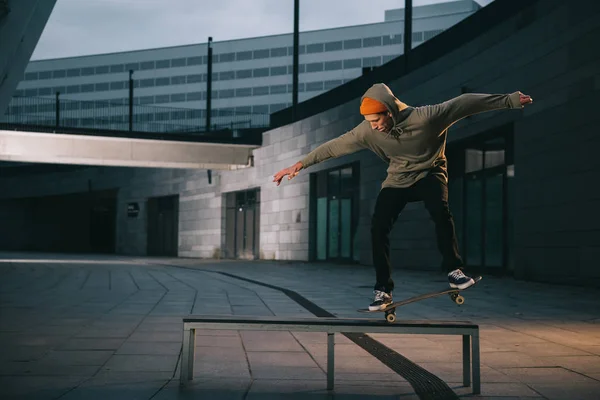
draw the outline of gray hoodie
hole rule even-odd
[[[398,100],[386,84],[378,83],[369,88],[361,98],[370,97],[386,105],[392,116],[394,126],[386,133],[372,129],[369,122],[365,120],[348,132],[319,146],[302,159],[303,169],[331,158],[335,158],[364,149],[370,149],[388,164],[387,176],[381,187],[409,187],[430,173],[438,174],[447,182],[447,171],[445,149],[448,128],[461,119],[471,115],[487,111],[502,109],[521,109],[518,91],[508,94],[464,94],[439,104],[416,107],[410,107]]]

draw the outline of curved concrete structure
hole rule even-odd
[[[0,5],[0,116],[3,115],[18,84],[23,78],[24,72],[57,0],[23,0],[13,1],[1,0]]]

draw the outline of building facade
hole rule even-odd
[[[499,110],[465,118],[450,128],[447,152],[450,176],[450,205],[456,221],[461,251],[470,269],[486,274],[508,274],[522,279],[592,285],[600,284],[597,261],[600,250],[599,190],[593,179],[600,173],[596,157],[600,53],[591,50],[600,39],[600,9],[598,1],[567,3],[557,0],[523,2],[497,0],[487,13],[477,14],[413,51],[416,59],[427,56],[433,59],[394,80],[375,72],[363,77],[365,84],[385,80],[402,101],[415,106],[441,102],[466,92],[507,93],[519,90],[532,96],[535,103],[522,110]],[[371,264],[370,219],[387,167],[372,153],[363,151],[318,164],[277,188],[272,181],[274,173],[298,161],[317,146],[344,133],[362,120],[358,110],[362,90],[340,105],[264,133],[262,147],[255,151],[255,166],[240,171],[214,172],[210,180],[206,171],[128,168],[84,168],[59,172],[0,177],[1,247],[6,250],[87,251],[108,247],[117,254],[156,254],[189,257],[258,258],[272,260],[335,261]],[[391,234],[393,266],[398,269],[439,269],[440,257],[437,251],[433,224],[421,203],[409,203]],[[106,244],[88,232],[112,232],[113,242]]]
[[[27,98],[46,97],[49,103],[36,107],[24,100],[13,102],[8,118],[23,118],[24,113],[31,116],[31,122],[52,120],[54,116],[52,104],[58,91],[63,103],[62,125],[89,127],[102,125],[117,129],[122,128],[128,111],[129,93],[129,71],[133,71],[134,101],[140,130],[171,123],[182,128],[202,126],[206,117],[207,43],[192,45],[78,57],[33,61],[29,65],[15,95]],[[292,80],[293,40],[292,33],[236,40],[212,42],[212,76],[211,121],[218,125],[231,126],[268,125],[268,115],[292,104]],[[385,22],[304,32],[299,33],[299,89],[298,100],[302,102],[360,76],[364,68],[377,67],[401,55],[404,47],[404,9],[385,11]],[[462,0],[453,2],[414,8],[412,44],[417,46],[479,10],[479,6],[473,0]]]

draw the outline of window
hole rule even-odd
[[[25,74],[25,80],[37,80],[38,78],[38,73],[36,72],[30,72]]]
[[[119,64],[117,65],[111,65],[110,68],[110,73],[118,73],[123,72],[125,71],[125,67],[123,64]]]
[[[255,114],[267,114],[269,113],[269,109],[268,105],[254,105],[256,106],[252,106],[252,112]]]
[[[344,49],[352,49],[361,48],[362,42],[362,40],[360,39],[351,39],[349,40],[345,40],[344,43]]]
[[[223,89],[225,90],[220,90],[219,95],[220,98],[233,98],[234,96],[234,89]]]
[[[39,78],[40,80],[45,79],[51,79],[52,77],[52,72],[50,71],[41,71],[43,72],[39,72]],[[93,72],[93,67],[92,69],[92,74]]]
[[[225,71],[219,73],[219,79],[222,80],[234,80],[235,78],[235,71]]]
[[[287,66],[280,66],[276,67],[271,67],[270,70],[270,74],[271,76],[286,75],[287,73]]]
[[[96,83],[95,86],[95,91],[108,91],[109,89],[109,83],[107,82],[103,83]]]
[[[57,70],[53,71],[53,77],[54,79],[58,78],[62,78],[66,77],[66,70]]]
[[[306,46],[306,49],[307,53],[316,53],[323,52],[324,45],[323,44],[323,43],[320,43],[316,44],[310,44]]]
[[[224,53],[219,55],[219,62],[231,62],[235,61],[236,55],[236,53]]]
[[[310,82],[306,83],[306,91],[319,91],[323,90],[323,82],[321,81],[319,82]]]
[[[183,67],[187,65],[187,59],[185,58],[179,58],[175,59],[172,59],[171,62],[171,67]]]
[[[81,70],[78,68],[74,68],[76,69],[68,69],[67,72],[67,77],[77,77],[81,75]]]
[[[251,69],[247,69],[245,70],[240,70],[236,71],[236,78],[239,79],[251,78],[252,76],[252,71]]]
[[[363,41],[362,46],[365,47],[370,47],[381,46],[382,44],[382,40],[381,36],[378,36],[374,37],[364,38]]]
[[[347,59],[349,60],[344,60],[343,65],[344,63],[344,69],[359,68],[363,67],[362,66],[362,60],[360,59]]]
[[[238,97],[245,97],[252,96],[252,88],[239,88],[235,90],[235,96]]]
[[[252,51],[245,51],[241,52],[237,52],[236,55],[236,59],[237,61],[250,60],[252,59]]]
[[[176,94],[171,94],[171,99],[170,97],[171,102],[185,102],[186,100],[186,94],[184,93],[178,93]]]
[[[195,74],[191,75],[187,75],[187,83],[196,83],[205,81],[205,74]]]
[[[318,72],[323,71],[323,62],[318,62],[316,63],[307,63],[306,66],[306,71],[307,73],[314,72]]]
[[[256,77],[265,77],[269,76],[269,68],[259,68],[253,70],[253,76]]]
[[[270,56],[273,57],[278,57],[287,56],[287,47],[281,47],[277,48],[274,48],[270,49]]]
[[[143,70],[147,70],[154,69],[155,63],[154,61],[146,61],[140,63],[140,69]]]
[[[341,41],[336,41],[334,42],[328,42],[324,44],[325,46],[325,51],[336,51],[343,50],[343,42]]]
[[[171,85],[175,85],[186,84],[187,75],[181,75],[179,76],[175,76],[171,77]]]
[[[149,104],[153,104],[154,102],[154,96],[144,96],[140,97],[140,104],[142,105]]]
[[[140,87],[153,87],[155,82],[154,78],[146,78],[148,79],[144,79],[140,80]]]
[[[113,90],[118,90],[125,89],[125,82],[123,81],[117,81],[115,82],[111,82],[110,85],[110,89]]]
[[[381,63],[381,57],[379,56],[375,56],[377,57],[367,57],[362,59],[362,66],[365,67],[379,66]]]
[[[329,61],[324,63],[324,68],[326,71],[331,70],[337,70],[342,69],[342,61]]]
[[[196,56],[192,57],[188,57],[187,60],[187,64],[188,66],[201,65],[206,63],[205,58],[206,60],[206,56]],[[171,60],[164,60],[168,62]],[[157,69],[158,67],[158,61],[157,63]]]
[[[273,94],[280,94],[287,93],[287,85],[274,85],[270,87],[270,93]]]
[[[342,84],[342,80],[329,80],[324,82],[324,90],[329,90],[334,88]]]
[[[156,69],[159,69],[170,68],[171,62],[170,58],[166,60],[160,60],[156,61],[156,66],[155,64]],[[189,64],[189,58],[188,60],[188,66]]]
[[[156,78],[155,82],[155,86],[166,86],[170,84],[170,78],[168,77],[164,77],[160,78]]]
[[[393,35],[386,35],[382,37],[383,45],[387,45],[400,44],[402,43],[402,34],[397,34]]]
[[[170,95],[166,94],[168,95],[156,95],[155,98],[155,103],[166,103],[170,102]]]
[[[80,92],[80,86],[78,85],[71,85],[66,87],[67,93],[67,94],[78,93]]]
[[[265,49],[261,50],[254,50],[253,53],[253,58],[255,59],[259,59],[268,58],[270,54],[270,53],[269,49]]]
[[[203,100],[205,96],[205,92],[189,92],[191,93],[187,93],[187,101],[196,101]]]
[[[261,87],[254,87],[253,90],[253,96],[269,95],[269,86],[263,86]]]

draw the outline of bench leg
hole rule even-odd
[[[470,386],[471,382],[471,367],[470,369],[471,364],[470,339],[470,335],[463,335],[462,345],[463,357],[463,385],[466,387]]]
[[[335,344],[334,333],[328,333],[327,348],[327,390],[333,390],[334,386],[334,348]]]
[[[472,359],[473,381],[473,394],[480,394],[481,389],[480,386],[480,352],[479,335],[479,331],[477,331],[472,334]]]
[[[185,385],[189,381],[193,379],[194,356],[195,348],[195,329],[184,329],[183,334],[182,358],[181,360],[180,384]]]

